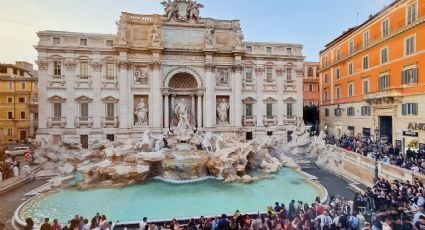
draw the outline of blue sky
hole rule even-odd
[[[318,61],[318,52],[329,42],[348,28],[361,23],[372,13],[376,13],[386,5],[390,4],[393,0],[198,0],[206,7],[201,10],[201,16],[222,19],[240,19],[246,41],[302,43],[304,46],[303,53],[306,57],[306,61]],[[120,11],[145,14],[157,13],[162,14],[163,10],[159,0],[0,0],[0,63],[13,63],[17,60],[23,60],[33,63],[37,55],[32,46],[37,43],[36,32],[42,30],[55,30],[98,33],[116,33],[115,21],[119,19]]]

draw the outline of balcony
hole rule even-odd
[[[92,83],[92,78],[91,76],[81,75],[77,75],[76,80],[76,86],[79,87],[86,85],[86,86],[91,87]]]
[[[47,123],[48,128],[65,128],[66,124],[66,117],[49,117]]]
[[[116,76],[103,76],[102,79],[102,86],[105,88],[117,88],[118,86],[118,77]]]
[[[263,89],[266,91],[272,91],[276,90],[276,83],[274,79],[270,79],[266,80],[263,84]]]
[[[296,81],[294,80],[285,80],[284,83],[284,90],[296,90]]]
[[[118,119],[118,117],[103,117],[101,122],[102,128],[118,128],[119,124]]]
[[[297,123],[297,121],[296,116],[292,115],[287,115],[285,116],[284,117],[284,124],[289,125],[289,124],[293,124],[296,125]]]
[[[382,102],[390,103],[394,103],[397,98],[402,96],[402,90],[399,88],[395,88],[393,89],[389,89],[381,91],[373,92],[365,94],[365,99],[368,104],[382,104]]]
[[[243,82],[243,88],[247,90],[255,90],[255,83],[253,79],[249,78],[248,79],[244,79]]]
[[[63,75],[51,75],[48,79],[48,86],[51,87],[64,87],[65,85],[65,76]]]
[[[92,128],[93,124],[92,117],[77,117],[75,121],[75,127],[78,128]]]
[[[243,126],[256,126],[256,116],[243,116],[242,118]]]
[[[263,124],[266,126],[272,126],[277,125],[277,116],[273,115],[274,116],[270,116],[264,115],[263,118]]]

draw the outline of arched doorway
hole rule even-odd
[[[191,74],[187,72],[177,72],[170,78],[163,93],[164,101],[164,128],[176,127],[178,121],[175,115],[174,110],[177,103],[183,103],[187,106],[190,122],[191,127],[202,127],[202,98],[203,94],[202,91],[202,87],[199,83],[197,79]]]

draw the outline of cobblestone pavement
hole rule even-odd
[[[329,197],[333,195],[339,195],[343,196],[351,201],[354,197],[354,191],[349,188],[349,182],[327,171],[323,170],[319,168],[315,168],[313,169],[304,169],[302,170],[306,172],[317,177],[318,178],[320,183],[327,189],[329,196]]]
[[[11,226],[11,220],[14,213],[16,209],[20,204],[26,200],[25,198],[25,194],[34,189],[46,183],[46,181],[44,180],[36,180],[38,181],[33,181],[18,188],[6,194],[0,196],[0,222],[5,223],[6,223],[7,230],[8,229],[12,229]]]

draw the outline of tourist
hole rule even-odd
[[[323,214],[320,215],[315,218],[315,222],[316,220],[320,220],[320,226],[321,230],[329,230],[332,223],[333,222],[327,211],[324,211]]]
[[[40,230],[50,230],[51,228],[51,226],[49,222],[49,218],[45,218],[44,221],[45,222],[41,225]]]
[[[32,219],[33,218],[27,218],[25,222],[26,222],[26,224],[24,228],[24,230],[33,230],[34,228],[34,223]]]
[[[362,227],[361,230],[371,230],[371,227],[369,222],[365,222],[364,225],[363,229]]]
[[[196,224],[193,218],[192,217],[189,221],[188,225],[187,223],[188,229],[189,230],[197,230]]]
[[[112,230],[112,222],[110,221],[108,221],[106,226],[105,230]]]
[[[4,223],[0,222],[0,230],[6,230],[6,227]]]
[[[142,222],[140,222],[140,230],[147,230],[148,228],[147,217],[143,217]]]
[[[229,230],[230,228],[230,224],[227,218],[227,215],[226,214],[222,214],[220,219],[218,223],[218,230]]]
[[[61,230],[62,228],[60,224],[59,224],[57,219],[54,219],[52,225],[51,226],[51,230]]]
[[[90,228],[90,226],[88,222],[88,219],[84,219],[83,222],[84,224],[82,230],[89,230]]]
[[[288,209],[289,213],[289,218],[293,218],[295,215],[295,200],[292,200],[289,205],[289,211]]]
[[[280,212],[282,209],[282,208],[277,201],[276,203],[275,201],[274,211],[276,212]]]

